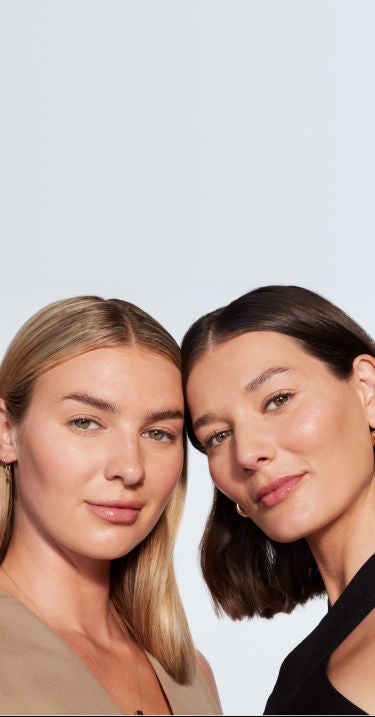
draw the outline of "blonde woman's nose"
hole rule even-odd
[[[105,478],[108,480],[121,479],[127,485],[134,485],[144,480],[145,476],[145,472],[144,463],[142,457],[141,449],[136,439],[129,439],[121,442],[112,448],[108,457],[105,470]]]

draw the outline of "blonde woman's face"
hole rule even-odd
[[[16,462],[15,467],[16,494],[14,535],[19,536],[31,546],[45,545],[93,558],[112,559],[125,554],[144,539],[160,517],[179,478],[183,464],[183,400],[179,370],[170,360],[133,344],[128,347],[96,349],[71,359],[48,371],[37,380],[30,406],[21,424],[12,428]]]
[[[219,490],[240,506],[267,535],[275,540],[285,542],[316,534],[341,518],[350,521],[350,516],[363,515],[369,505],[374,505],[374,459],[369,427],[369,410],[374,411],[373,387],[374,361],[370,356],[359,364],[363,377],[355,370],[349,380],[338,380],[322,362],[303,351],[293,338],[277,333],[264,331],[247,333],[208,350],[193,367],[187,384],[187,398],[197,439],[206,449],[211,476]]]

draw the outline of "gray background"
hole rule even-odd
[[[0,251],[1,353],[20,324],[45,303],[75,294],[92,293],[129,299],[154,315],[180,340],[193,319],[254,287],[271,283],[296,283],[318,291],[341,306],[374,335],[373,274],[375,119],[374,115],[375,3],[370,0],[188,0],[0,0]],[[189,493],[176,551],[177,575],[195,641],[214,668],[225,714],[261,714],[283,657],[316,623],[326,610],[325,600],[314,601],[294,613],[267,620],[234,622],[216,618],[197,563],[197,549],[212,493],[204,457],[191,450]]]

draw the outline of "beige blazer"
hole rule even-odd
[[[4,590],[0,591],[0,715],[119,715],[123,714],[83,662],[59,636],[22,604]],[[200,670],[191,686],[180,686],[167,673],[156,659],[148,655],[150,661],[166,695],[174,715],[214,715],[221,714]]]

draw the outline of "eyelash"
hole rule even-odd
[[[82,426],[76,425],[80,422],[92,423],[96,424],[96,428],[101,427],[98,421],[90,417],[86,416],[80,416],[73,419],[68,423],[81,432],[88,432],[96,429],[83,428]],[[160,433],[164,435],[159,441],[154,438],[155,442],[163,443],[167,441],[174,442],[176,439],[176,435],[164,429],[153,428],[155,429],[150,429],[142,433],[143,436],[147,436],[149,434],[155,433],[159,434]],[[152,435],[148,436],[152,439]]]
[[[202,447],[203,451],[207,451],[210,448],[216,448],[217,446],[212,445],[212,441],[216,438],[221,435],[226,434],[225,438],[230,437],[233,433],[233,431],[229,429],[223,429],[225,430],[214,431],[210,434],[207,437],[202,445]]]
[[[281,391],[278,391],[272,394],[266,400],[264,404],[264,410],[267,410],[272,402],[279,398],[286,399],[280,406],[276,406],[272,411],[278,410],[286,405],[293,396],[295,394],[290,390],[285,390]]]
[[[267,410],[272,402],[275,402],[277,398],[287,399],[280,406],[276,406],[276,408],[269,410],[274,411],[279,410],[285,406],[289,401],[289,399],[293,397],[294,393],[289,390],[284,390],[282,391],[278,391],[270,395],[266,400],[264,404],[264,410]],[[216,445],[212,445],[212,441],[217,437],[221,435],[225,435],[223,442],[234,433],[231,429],[223,429],[225,430],[214,431],[210,434],[207,437],[201,445],[201,450],[206,453],[209,448],[216,448]]]
[[[89,430],[93,430],[95,429],[82,428],[84,427],[78,425],[79,422],[93,423],[96,424],[95,428],[99,428],[100,426],[99,422],[97,420],[87,416],[79,416],[69,421],[69,424],[81,432],[88,432]]]
[[[172,443],[176,441],[176,435],[164,429],[153,428],[143,432],[141,436],[147,436],[148,434],[159,433],[163,434],[163,438],[160,440],[158,440],[154,438],[153,440],[158,443],[163,443],[168,441],[172,442]],[[167,441],[162,439],[165,438],[167,439]],[[152,440],[152,434],[150,437]]]

